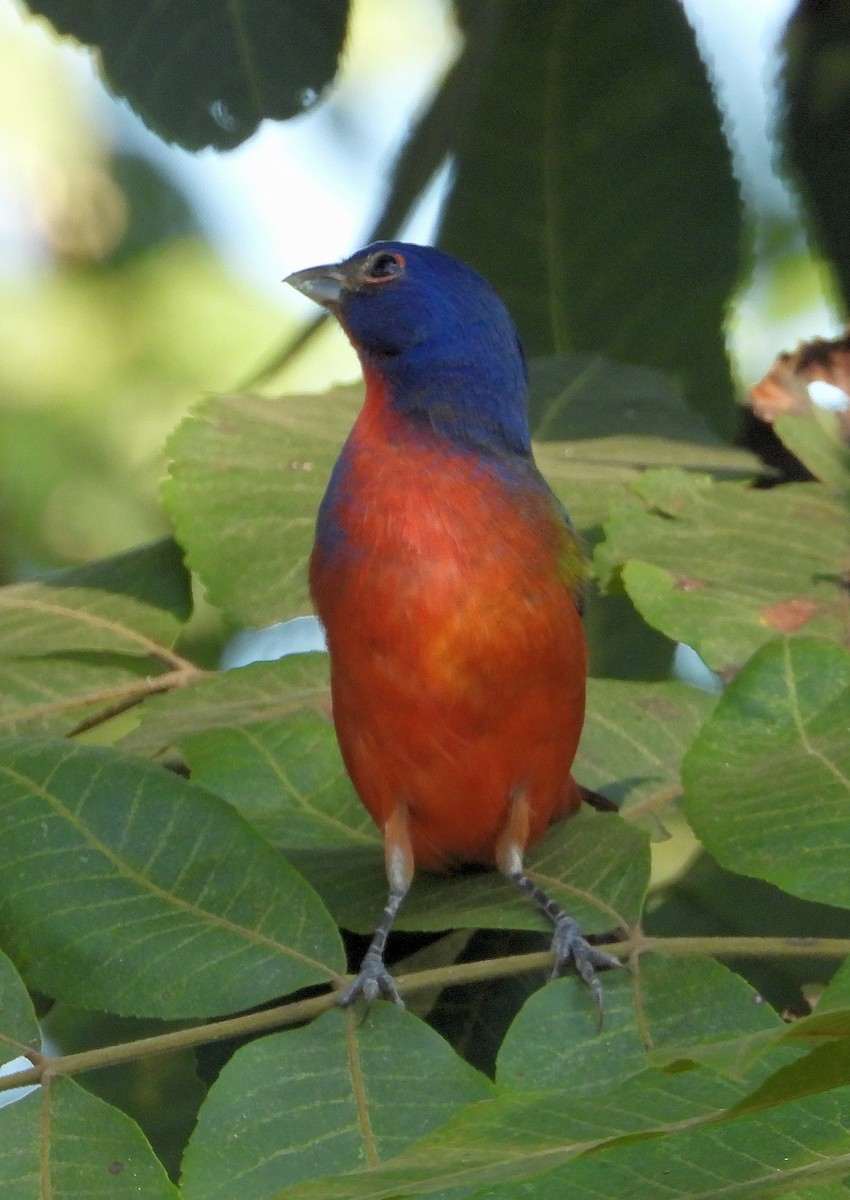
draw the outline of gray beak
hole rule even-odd
[[[306,269],[292,273],[284,281],[315,302],[325,307],[332,307],[339,304],[348,285],[344,272],[340,266],[329,264]]]

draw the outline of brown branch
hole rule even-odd
[[[76,1074],[157,1054],[188,1049],[222,1040],[294,1025],[312,1019],[334,1007],[336,991],[324,995],[137,1040],[53,1058],[31,1051],[34,1066],[0,1078],[0,1092],[37,1083],[45,1077]],[[637,930],[630,939],[604,946],[606,950],[625,959],[648,952],[677,956],[842,958],[850,955],[850,938],[740,937],[647,937]],[[399,976],[396,982],[402,995],[428,989],[507,977],[551,966],[551,955],[545,951],[433,968]]]

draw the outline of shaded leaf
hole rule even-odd
[[[0,1062],[23,1053],[27,1050],[40,1049],[41,1039],[39,1028],[32,1002],[24,984],[11,961],[0,951]],[[16,1053],[5,1053],[7,1049]]]
[[[172,615],[180,626],[187,621],[192,611],[192,590],[191,577],[184,563],[182,550],[171,537],[116,555],[80,566],[53,573],[43,581],[51,587],[75,587],[98,590],[118,595],[125,595]]]
[[[57,735],[66,734],[88,715],[157,686],[154,680],[168,669],[191,673],[193,668],[170,651],[191,611],[191,581],[175,542],[168,540],[50,576],[44,580],[0,589],[0,729],[4,734]]]
[[[389,1159],[439,1125],[464,1106],[489,1097],[493,1089],[486,1079],[455,1056],[445,1041],[416,1018],[387,1004],[375,1005],[365,1020],[352,1012],[332,1011],[305,1028],[265,1037],[238,1051],[222,1072],[200,1112],[198,1124],[185,1156],[181,1188],[187,1200],[229,1200],[236,1189],[255,1200],[273,1197],[279,1189],[324,1174]]]
[[[376,1168],[303,1184],[298,1194],[306,1200],[385,1200],[402,1194],[437,1197],[494,1196],[560,1197],[577,1194],[598,1200],[599,1194],[657,1200],[659,1183],[681,1197],[730,1195],[721,1189],[740,1183],[742,1195],[760,1196],[763,1178],[784,1179],[793,1186],[798,1165],[816,1165],[806,1178],[834,1178],[846,1160],[848,1089],[772,1109],[747,1104],[747,1098],[767,1073],[761,1063],[745,1079],[733,1080],[705,1070],[644,1070],[592,1096],[572,1095],[567,1078],[563,1090],[500,1093],[495,1099],[471,1106],[393,1161]],[[679,1029],[687,1030],[687,1015],[680,1017]],[[287,1188],[280,1200],[297,1194]]]
[[[596,566],[607,583],[618,569],[630,597],[645,619],[670,637],[693,646],[710,666],[721,671],[738,665],[778,631],[844,637],[850,599],[842,580],[850,531],[850,517],[845,504],[818,485],[800,484],[762,491],[669,470],[647,472],[631,489],[635,496],[617,504],[605,529],[606,541],[595,551]]]
[[[256,833],[221,801],[159,767],[97,748],[58,742],[9,741],[3,742],[0,757],[0,839],[4,848],[4,871],[0,880],[0,940],[29,982],[43,991],[78,1005],[129,1015],[191,1017],[216,1015],[255,1005],[309,983],[329,980],[343,964],[337,933],[313,892]]]
[[[645,912],[642,923],[647,935],[665,937],[765,937],[786,938],[800,945],[800,955],[724,956],[724,962],[743,977],[777,1010],[801,1015],[809,1011],[805,996],[813,985],[824,985],[835,972],[835,959],[804,954],[815,938],[850,938],[850,913],[845,909],[801,900],[762,880],[725,871],[703,852]],[[825,1003],[822,996],[817,1007]]]
[[[644,834],[614,815],[583,811],[567,821],[556,824],[526,858],[528,872],[590,932],[599,932],[636,922],[649,876],[649,848]],[[419,873],[395,923],[399,929],[435,931],[459,927],[468,928],[547,929],[547,923],[527,900],[496,871],[476,871],[447,876]],[[343,927],[356,931],[372,932],[386,900],[386,885],[381,848],[365,849],[289,851],[288,857],[311,882]]]
[[[721,864],[735,871],[763,878],[801,897],[850,908],[850,872],[846,869],[850,850],[850,744],[846,735],[850,719],[850,655],[836,645],[811,639],[778,639],[761,649],[730,685],[684,759],[685,812],[698,837]]]
[[[836,273],[845,307],[850,299],[850,232],[846,217],[846,198],[842,184],[850,169],[850,143],[846,137],[850,122],[850,64],[846,54],[847,36],[846,13],[842,4],[824,4],[814,0],[798,0],[790,17],[784,39],[785,60],[782,75],[783,94],[782,115],[783,160],[793,175],[795,188],[799,190],[816,237]]]
[[[291,654],[280,660],[255,663],[225,672],[205,674],[183,688],[150,698],[135,711],[139,723],[123,740],[122,746],[140,753],[156,753],[168,747],[181,746],[192,736],[210,730],[236,730],[242,727],[268,722],[282,722],[284,718],[308,708],[329,713],[328,656],[322,653]]]
[[[178,1179],[183,1151],[197,1119],[197,1112],[207,1092],[198,1072],[198,1051],[193,1048],[173,1049],[160,1056],[140,1053],[134,1059],[86,1071],[79,1079],[86,1090],[118,1108],[136,1122],[172,1179]],[[63,1056],[175,1032],[183,1023],[125,1017],[77,1009],[56,1000],[41,1021],[46,1048],[55,1052],[60,1046]]]
[[[707,458],[716,453],[720,463],[737,464],[740,469],[752,471],[756,465],[751,456],[724,443],[704,420],[688,406],[671,378],[662,371],[651,367],[622,363],[599,354],[557,354],[532,359],[529,364],[529,418],[534,438],[544,442],[560,439],[649,438],[664,443],[684,443],[692,454]]]
[[[783,1024],[770,1007],[757,1004],[755,991],[739,977],[710,959],[667,958],[651,954],[642,956],[632,975],[605,975],[605,1018],[602,1030],[596,1033],[593,1016],[575,989],[559,985],[541,989],[525,1005],[508,1032],[499,1055],[497,1081],[501,1089],[563,1091],[577,1097],[604,1093],[646,1070],[648,1054],[663,1051],[669,1061],[691,1059],[694,1047],[724,1041],[734,1033],[782,1032]]]
[[[163,6],[150,0],[129,7],[104,5],[92,0],[27,0],[31,9],[48,17],[60,32],[69,34],[99,51],[106,80],[113,91],[128,99],[138,114],[160,137],[194,151],[210,145],[222,149],[234,147],[254,133],[262,119],[287,119],[309,108],[334,75],[345,32],[348,7],[347,0],[324,0],[308,9],[292,0],[239,0],[238,5],[218,0],[184,0],[179,6]]]
[[[0,1141],[0,1185],[7,1200],[40,1200],[52,1196],[66,1200],[139,1200],[177,1200],[178,1193],[137,1126],[124,1114],[87,1092],[72,1080],[59,1077],[2,1112],[3,1137]]]
[[[455,181],[445,211],[438,244],[470,262],[490,280],[508,304],[531,353],[575,350],[658,367],[683,381],[686,400],[722,432],[731,434],[735,424],[733,392],[722,334],[725,308],[739,271],[741,206],[714,96],[683,9],[671,0],[648,7],[635,0],[610,7],[586,0],[564,6],[556,0],[539,0],[531,6],[491,5],[483,22],[474,3],[459,7],[461,27],[484,42],[467,48],[473,85],[458,98],[457,131],[446,150],[454,156]],[[711,195],[709,207],[694,198]]]
[[[628,820],[647,820],[653,825],[680,790],[679,772],[682,755],[716,703],[716,697],[677,682],[638,683],[629,681],[589,679],[587,712],[575,768],[576,777],[584,784],[615,800]]]
[[[490,978],[443,988],[435,998],[425,992],[427,1020],[468,1062],[491,1077],[495,1075],[497,1055],[510,1025],[530,995],[542,987],[548,976],[548,971],[541,969],[511,976]],[[541,931],[482,929],[466,935],[462,952],[453,961],[463,963],[521,954],[546,952],[550,948],[551,936]],[[407,972],[409,960],[403,960],[393,968],[399,974]],[[416,992],[407,1003],[411,1008],[424,993]],[[449,935],[438,944],[463,935],[456,933]],[[587,1001],[578,995],[576,1008]],[[570,988],[568,994],[572,1000],[574,992]]]

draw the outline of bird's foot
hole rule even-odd
[[[624,965],[613,955],[590,944],[584,937],[576,920],[562,911],[555,921],[555,930],[552,942],[554,962],[550,978],[554,979],[564,975],[570,965],[574,964],[579,974],[590,989],[596,1005],[600,1027],[602,1022],[603,1008],[603,988],[596,969],[620,968]]]
[[[404,1004],[392,976],[386,967],[380,955],[368,952],[362,962],[359,974],[339,995],[337,1002],[340,1006],[348,1006],[361,997],[369,1004],[380,997],[403,1008]]]

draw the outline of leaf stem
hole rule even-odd
[[[136,706],[149,696],[182,687],[213,673],[197,667],[190,663],[186,663],[185,667],[156,676],[148,677],[138,682],[82,699],[82,703],[95,703],[113,699],[114,703],[83,719],[64,736],[75,737],[127,711]],[[75,702],[72,707],[80,707],[79,703]]]
[[[183,686],[212,673],[185,661],[181,667],[155,676],[149,676],[114,687],[35,705],[24,706],[0,715],[0,724],[16,724],[98,704],[110,705],[86,718],[65,736],[71,737],[104,722],[136,705],[149,696]]]

